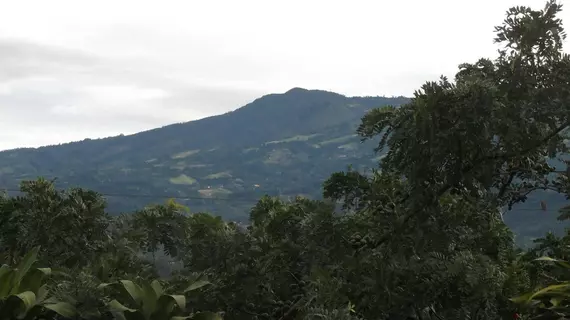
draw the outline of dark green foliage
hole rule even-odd
[[[68,267],[78,265],[86,265],[102,250],[107,239],[105,233],[109,220],[104,211],[105,207],[105,201],[101,196],[94,192],[81,189],[72,189],[63,192],[57,191],[52,183],[43,179],[35,181],[24,181],[21,186],[22,196],[0,199],[0,207],[2,219],[0,238],[0,251],[6,255],[6,261],[13,262],[14,258],[22,256],[34,247],[42,245],[39,260],[49,265],[55,262],[62,267]]]
[[[14,268],[4,265],[0,269],[0,319],[35,319],[39,317],[49,315],[53,316],[58,315],[68,318],[75,316],[76,312],[74,306],[69,303],[60,301],[49,296],[49,290],[45,282],[45,278],[51,275],[52,271],[50,268],[32,268],[35,262],[39,251],[39,247],[35,247],[23,257],[22,261]]]
[[[131,218],[132,228],[140,231],[137,241],[141,244],[141,249],[146,253],[154,253],[159,249],[159,245],[163,247],[164,253],[171,257],[177,257],[187,237],[188,229],[186,216],[179,211],[184,208],[172,201],[168,201],[167,205],[155,205],[147,207],[140,211],[134,212]],[[154,262],[156,262],[155,258],[153,257]]]
[[[427,82],[405,105],[372,110],[364,116],[357,131],[363,139],[376,143],[382,167],[365,173],[358,168],[334,173],[324,182],[323,201],[299,196],[286,201],[277,197],[263,196],[251,207],[247,226],[192,208],[192,212],[174,201],[145,207],[130,214],[107,217],[102,195],[81,189],[57,190],[53,183],[41,179],[20,184],[24,196],[0,197],[0,253],[11,265],[40,243],[39,261],[60,269],[46,283],[38,282],[30,291],[49,288],[54,300],[37,302],[38,318],[49,317],[51,303],[72,305],[77,319],[220,319],[339,320],[429,320],[510,320],[517,313],[523,317],[568,315],[568,273],[534,260],[546,254],[556,257],[538,259],[564,266],[570,253],[570,237],[551,233],[536,241],[536,247],[525,252],[515,246],[513,233],[503,221],[506,210],[530,199],[535,191],[548,190],[562,197],[570,196],[568,172],[555,167],[568,159],[566,135],[570,122],[570,85],[564,80],[570,76],[570,58],[560,52],[563,32],[556,16],[561,6],[549,1],[542,12],[520,7],[509,11],[503,25],[497,28],[497,41],[503,46],[497,59],[461,65],[454,81]],[[226,161],[243,161],[224,138],[234,134],[251,144],[291,136],[296,129],[266,122],[268,114],[282,120],[293,120],[286,107],[306,110],[303,124],[319,133],[328,130],[323,122],[341,126],[344,121],[329,113],[330,108],[351,119],[359,112],[346,106],[346,101],[367,105],[376,99],[345,98],[334,94],[296,89],[284,95],[265,97],[230,115],[165,128],[162,134],[203,134],[211,127],[211,137],[185,144],[167,135],[155,143],[162,160],[170,159],[173,145],[186,154],[177,158],[193,157],[189,150],[206,148],[218,140]],[[325,166],[306,151],[307,143],[285,142],[265,144],[261,149],[282,143],[293,143],[266,161],[260,172],[279,162],[279,173],[295,185],[297,177],[314,175],[314,167]],[[125,156],[123,148],[151,141],[157,137],[146,133],[130,137],[88,142],[96,150]],[[28,300],[11,291],[0,296],[0,307],[11,312]],[[108,154],[81,166],[100,165],[113,156]],[[550,285],[546,293],[514,297]],[[136,175],[139,182],[159,179],[141,172]],[[254,157],[231,168],[257,165]],[[205,180],[227,179],[229,172],[219,173]],[[0,277],[15,274],[11,268],[1,267]],[[198,183],[182,175],[173,183]],[[255,182],[235,179],[232,188]],[[259,126],[244,125],[244,119],[257,119]],[[560,220],[568,219],[568,208],[561,210]],[[19,150],[15,158],[35,153]],[[0,294],[8,287],[0,280]],[[131,143],[111,146],[119,140]],[[79,148],[79,143],[60,148]]]
[[[170,319],[174,320],[178,319],[213,320],[222,319],[219,315],[209,312],[197,312],[192,314],[188,314],[186,303],[186,297],[183,295],[171,295],[166,293],[159,281],[155,280],[149,283],[143,282],[140,286],[132,281],[126,280],[122,280],[115,283],[105,283],[98,286],[98,289],[103,289],[110,286],[117,285],[120,287],[124,297],[129,297],[131,308],[114,299],[108,302],[107,307],[115,319],[124,319],[155,320]],[[191,283],[184,292],[194,291],[210,283],[204,281]]]

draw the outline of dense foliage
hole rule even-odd
[[[0,270],[0,316],[25,319],[67,318],[82,319],[308,319],[352,320],[361,319],[466,319],[483,320],[544,317],[556,319],[570,315],[569,274],[552,263],[570,268],[570,232],[560,238],[551,233],[536,241],[536,247],[526,252],[518,249],[504,219],[509,210],[538,190],[548,190],[570,198],[570,169],[561,170],[560,165],[568,162],[568,130],[570,123],[570,57],[561,51],[565,34],[557,15],[562,7],[550,0],[542,11],[518,6],[508,11],[504,23],[496,29],[496,40],[501,46],[497,60],[482,59],[473,64],[462,64],[453,82],[445,78],[425,84],[405,106],[374,109],[363,118],[357,132],[364,139],[379,143],[376,151],[385,153],[379,169],[367,174],[355,170],[333,173],[324,184],[324,201],[298,197],[290,201],[264,195],[251,209],[247,225],[229,222],[207,213],[191,212],[173,200],[120,216],[107,215],[103,195],[81,189],[57,190],[52,182],[44,179],[22,182],[20,196],[0,196],[0,256],[5,264]],[[560,220],[570,218],[570,205],[561,210]]]

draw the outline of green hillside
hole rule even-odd
[[[558,236],[546,231],[561,232],[570,218],[570,67],[570,57],[561,50],[566,35],[558,15],[562,7],[554,0],[549,0],[541,11],[521,6],[510,8],[502,24],[495,28],[498,57],[460,65],[453,82],[445,77],[425,83],[409,98],[350,98],[329,92],[294,89],[284,94],[265,96],[236,111],[227,114],[132,135],[35,149],[0,152],[0,185],[15,191],[20,181],[20,194],[7,195],[0,191],[0,319],[144,320],[181,319],[205,320],[539,320],[570,319],[570,229]],[[322,191],[324,201],[299,197],[288,200],[263,195],[319,197]],[[244,219],[248,210],[248,226],[226,219]],[[350,163],[359,170],[342,170]],[[48,181],[38,175],[60,179]]]
[[[59,187],[78,186],[87,187],[105,194],[118,194],[108,197],[109,212],[131,211],[152,202],[162,202],[164,197],[177,197],[194,211],[210,211],[238,221],[245,217],[249,208],[264,194],[290,196],[301,194],[312,197],[320,197],[321,184],[332,172],[345,169],[349,164],[362,168],[372,168],[378,164],[370,144],[360,147],[360,139],[355,134],[356,127],[367,110],[387,104],[397,105],[406,102],[407,98],[361,97],[350,98],[335,93],[295,88],[283,94],[273,94],[262,97],[243,107],[225,114],[191,122],[176,124],[132,135],[70,143],[33,149],[22,149],[0,152],[0,187],[16,189],[20,181],[37,177],[56,178]]]
[[[70,143],[33,149],[22,149],[0,152],[0,186],[12,190],[17,189],[20,181],[42,176],[51,179],[56,178],[58,187],[82,186],[107,195],[110,213],[130,212],[151,202],[162,202],[167,197],[175,197],[194,211],[208,211],[233,220],[244,220],[249,209],[263,194],[276,195],[286,198],[301,195],[313,198],[322,197],[322,183],[333,172],[346,169],[350,165],[361,171],[376,167],[381,156],[373,153],[374,141],[362,144],[355,131],[363,115],[370,109],[388,104],[398,105],[407,102],[408,98],[362,97],[349,97],[329,92],[295,88],[283,94],[273,94],[262,97],[243,107],[225,114],[191,122],[176,124],[132,135]],[[537,191],[523,204],[519,204],[505,216],[505,220],[519,236],[519,241],[527,242],[549,230],[561,232],[566,226],[555,220],[556,212],[566,202],[562,196]],[[548,212],[540,211],[540,201],[548,201]]]

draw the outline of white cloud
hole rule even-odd
[[[25,78],[19,78],[7,81],[0,82],[0,95],[8,95],[17,93],[19,91],[26,91],[33,87],[34,91],[47,94],[52,93],[59,92],[63,89],[58,87],[58,80],[52,77],[38,76],[32,76]]]
[[[72,105],[57,105],[53,107],[52,107],[50,111],[55,114],[62,115],[81,115],[81,113],[82,109]]]
[[[3,1],[0,13],[0,150],[20,146],[31,146],[138,131],[224,112],[241,106],[263,94],[285,91],[293,87],[330,90],[349,95],[409,95],[425,81],[437,79],[441,73],[452,77],[459,63],[494,55],[493,26],[502,22],[505,10],[514,5],[544,6],[543,0],[482,0],[478,1],[434,0],[387,1],[293,0],[279,2],[262,0],[161,1],[141,0],[101,1],[51,0]],[[562,18],[567,21],[570,16],[570,8],[566,8]]]
[[[170,94],[164,90],[159,88],[142,88],[132,85],[116,85],[114,86],[88,86],[81,89],[84,92],[91,96],[95,100],[103,104],[115,104],[130,103],[145,100],[159,99],[168,97]]]

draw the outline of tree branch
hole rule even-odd
[[[516,172],[512,171],[514,172],[511,172],[507,180],[502,186],[498,193],[497,198],[499,198],[503,197],[506,192],[508,187],[512,182],[516,174]]]

